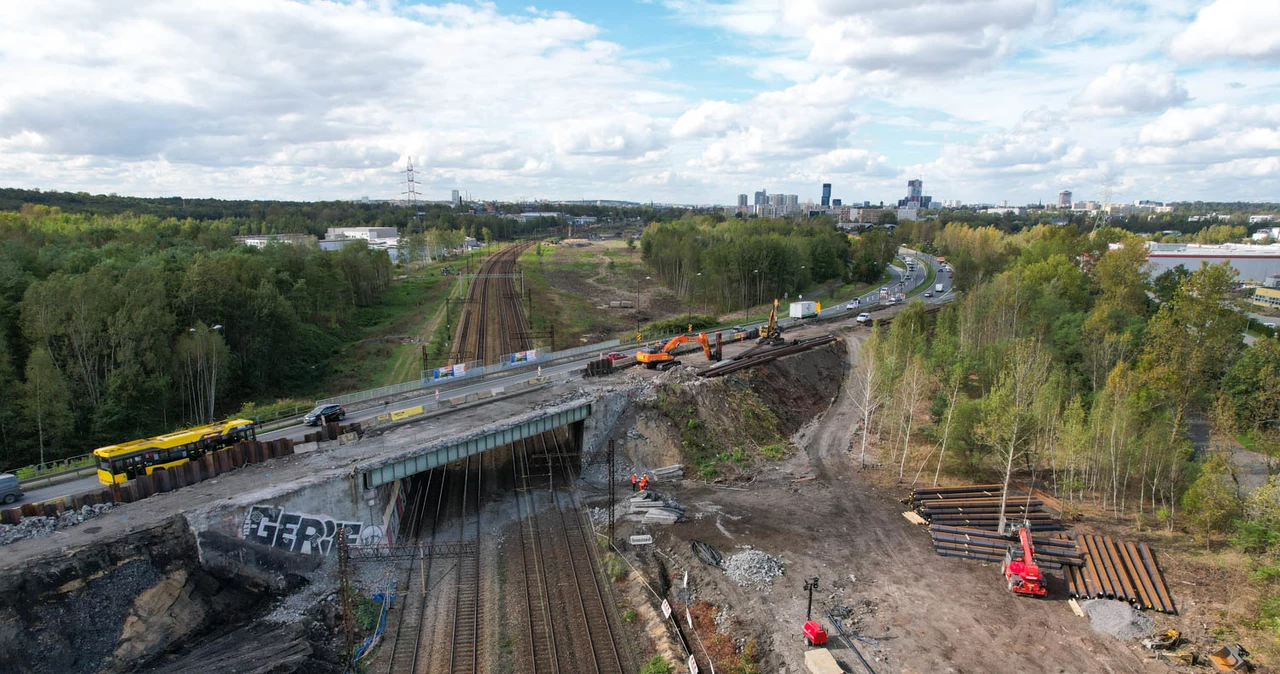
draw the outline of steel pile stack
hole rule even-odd
[[[1145,543],[1135,543],[1112,540],[1109,536],[1078,534],[1076,540],[1083,555],[1084,564],[1078,568],[1069,569],[1065,572],[1069,593],[1076,598],[1104,598],[1128,601],[1138,607],[1173,614],[1176,610],[1154,555]]]
[[[930,534],[936,551],[943,556],[958,557],[993,562],[1002,562],[1009,547],[1018,544],[993,531],[962,527],[956,527],[934,524],[930,526]],[[1035,561],[1043,568],[1055,569],[1080,566],[1085,563],[1075,541],[1062,538],[1032,538],[1035,551]]]
[[[920,488],[913,493],[913,501],[918,512],[933,524],[951,527],[960,527],[997,532],[999,527],[1003,484],[948,487]],[[1013,522],[1028,521],[1034,533],[1063,529],[1061,523],[1054,514],[1046,510],[1042,499],[1023,492],[1011,490],[1005,504],[1006,519]]]

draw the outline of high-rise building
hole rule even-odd
[[[1070,209],[1072,205],[1072,192],[1069,190],[1063,190],[1059,192],[1058,207],[1061,209]]]
[[[913,179],[908,181],[908,195],[903,199],[899,200],[898,205],[899,208],[914,208],[920,210],[932,207],[932,197],[923,195],[923,181],[920,179]]]
[[[460,204],[460,191],[455,189],[451,191],[451,204],[455,206]]]
[[[831,198],[831,189],[832,185],[829,183],[824,183],[822,186],[822,192],[821,205],[825,208],[830,206]]]
[[[754,197],[753,205],[758,206],[763,205],[768,203],[768,195],[766,190],[762,189],[762,190],[755,192]]]
[[[737,205],[739,209],[744,209],[748,204],[748,194],[739,194],[738,196]]]
[[[839,209],[842,205],[842,200],[838,198],[832,200],[831,204],[833,208]]]

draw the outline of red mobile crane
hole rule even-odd
[[[1047,594],[1044,577],[1034,559],[1034,547],[1032,543],[1032,532],[1028,526],[1016,526],[1021,546],[1021,555],[1016,557],[1016,547],[1010,543],[1002,568],[1010,591],[1017,594],[1042,597]]]

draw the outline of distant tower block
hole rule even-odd
[[[825,208],[831,206],[831,198],[832,186],[829,182],[822,185],[822,190],[821,205]]]
[[[1058,203],[1058,207],[1061,209],[1070,209],[1072,206],[1073,193],[1069,190],[1063,190],[1059,192]]]

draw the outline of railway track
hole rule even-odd
[[[483,620],[479,561],[481,556],[477,554],[468,559],[459,560],[457,570],[449,672],[453,674],[478,674],[480,670],[481,655],[479,646],[482,641],[481,629]],[[463,512],[459,522],[459,539],[463,540],[468,537],[467,529],[471,528],[478,550],[480,545],[481,487],[483,464],[482,455],[474,456],[477,466],[474,488],[471,485],[471,470],[472,458],[466,459],[463,482]],[[468,495],[474,489],[475,523],[468,526],[466,512]]]
[[[523,579],[526,612],[528,673],[533,674],[553,674],[560,671],[558,651],[551,616],[545,565],[537,533],[537,514],[530,490],[526,444],[522,439],[518,452],[513,444],[512,465],[514,483],[517,487],[516,501],[519,524],[518,528],[521,551],[520,565]]]
[[[508,247],[490,256],[480,267],[475,278],[467,291],[451,358],[453,364],[476,360],[487,365],[506,353],[528,349],[532,342],[528,322],[520,302],[520,295],[512,278],[503,275],[513,274],[518,256],[532,244],[524,243]]]
[[[554,488],[556,480],[555,467],[559,467],[562,486],[570,484],[574,477],[558,433],[551,432],[538,436],[537,440],[552,466],[550,498],[552,507],[547,510],[548,517],[541,517],[544,535],[557,539],[556,546],[564,555],[559,563],[567,567],[567,587],[564,591],[572,601],[557,633],[574,635],[579,656],[576,671],[592,674],[620,674],[624,672],[608,607],[612,602],[606,600],[606,588],[601,584],[591,544],[584,529],[581,513],[572,495]]]
[[[420,651],[428,585],[429,568],[425,559],[418,559],[410,562],[402,595],[404,599],[401,605],[391,654],[385,671],[389,674],[411,674],[416,670]],[[438,473],[433,471],[427,474],[425,485],[411,503],[408,530],[414,533],[421,526],[429,507],[428,498],[431,484],[437,479]],[[437,513],[441,507],[437,502]]]

